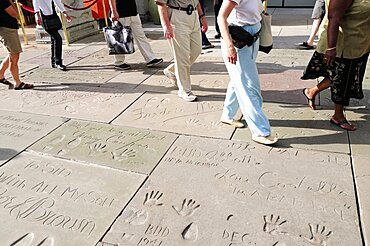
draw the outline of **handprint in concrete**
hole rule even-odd
[[[279,217],[281,216],[275,216],[272,214],[269,216],[265,215],[264,218],[265,223],[263,228],[264,232],[268,233],[272,235],[285,234],[287,234],[288,233],[281,228],[283,224],[284,224],[288,221],[287,220],[283,220]]]
[[[149,193],[151,194],[147,193],[146,192],[144,203],[142,203],[146,206],[152,207],[153,206],[164,206],[162,205],[164,204],[159,201],[163,194],[162,192],[158,191],[157,190],[156,194],[154,190]]]
[[[198,203],[194,200],[190,199],[189,200],[185,199],[184,198],[181,208],[174,206],[172,206],[173,208],[179,215],[184,216],[192,216],[196,210],[200,207],[200,204],[196,204]]]
[[[318,224],[315,226],[311,224],[309,224],[310,232],[311,235],[310,238],[304,237],[309,243],[315,246],[326,246],[328,240],[333,233],[333,232],[329,230],[324,226],[322,226]]]
[[[101,143],[96,143],[89,146],[89,148],[90,150],[88,155],[91,156],[97,156],[105,154],[107,152],[106,149],[106,145]]]

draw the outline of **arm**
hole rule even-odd
[[[202,27],[202,32],[206,33],[208,29],[208,25],[204,12],[203,13],[203,8],[200,3],[201,2],[199,2],[196,8],[197,8],[198,12],[199,20],[201,21]]]
[[[34,7],[35,15],[35,20],[37,25],[41,25],[42,23],[42,18],[40,13],[39,0],[33,0],[32,2]]]
[[[217,20],[218,20],[219,27],[220,29],[221,35],[228,49],[228,61],[232,63],[232,64],[236,64],[237,58],[237,54],[230,35],[229,33],[227,19],[234,7],[235,7],[236,3],[229,0],[225,0],[227,1],[223,1]]]
[[[111,11],[111,17],[112,21],[117,21],[119,20],[119,16],[116,5],[116,0],[109,0],[109,3]]]
[[[339,28],[340,21],[351,4],[352,4],[353,0],[331,0],[329,4],[328,13],[328,19],[329,21],[327,31],[327,47],[328,47],[325,53],[326,63],[332,65],[336,56],[336,45],[338,36]]]
[[[15,6],[12,2],[10,2],[10,6],[8,6],[5,10],[5,12],[11,16],[12,17],[18,19],[19,17],[18,12]]]
[[[174,37],[174,34],[172,26],[169,19],[168,7],[163,3],[155,1],[158,7],[158,10],[162,26],[164,30],[164,36],[166,39],[170,39]]]
[[[55,4],[62,13],[63,13],[66,18],[67,22],[71,22],[71,18],[66,11],[66,9],[64,7],[63,2],[62,4],[61,0],[53,0]]]

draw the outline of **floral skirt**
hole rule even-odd
[[[362,88],[362,84],[368,59],[369,53],[366,54],[359,58],[354,59],[340,58],[336,58],[333,66],[327,66],[324,61],[324,55],[315,51],[301,79],[305,80],[310,79],[315,79],[320,77],[329,78],[331,82],[330,86],[331,90],[331,98],[334,103],[345,106],[349,105],[350,98],[362,99],[364,96]]]

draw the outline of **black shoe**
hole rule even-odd
[[[52,68],[56,68],[57,67],[55,63],[52,63],[51,66]]]
[[[216,39],[220,39],[221,38],[221,34],[219,33],[218,33],[213,37]]]
[[[127,70],[131,69],[131,66],[129,64],[125,63],[124,63],[120,65],[115,65],[113,66],[117,69]]]
[[[56,68],[61,69],[59,70],[66,71],[67,69],[68,68],[64,65],[60,64],[56,64],[55,67]]]
[[[161,58],[156,58],[150,61],[145,65],[148,67],[152,67],[159,64],[163,62],[163,59]]]

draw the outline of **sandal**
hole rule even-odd
[[[15,87],[14,86],[14,90],[20,90],[29,89],[33,89],[34,87],[34,85],[33,84],[29,84],[22,82],[21,83],[19,86]]]
[[[332,118],[330,119],[330,123],[331,123],[341,128],[342,129],[350,131],[354,131],[357,130],[357,126],[350,124],[346,119],[342,119],[344,120],[338,122],[336,121]]]
[[[316,98],[309,98],[306,93],[306,89],[308,88],[304,88],[302,91],[303,95],[306,97],[308,106],[313,110],[316,110],[315,99]]]
[[[10,82],[5,78],[1,79],[0,78],[0,83],[5,85],[9,85],[9,86],[13,84]]]
[[[310,45],[305,41],[305,42],[300,43],[298,46],[302,48],[307,50],[311,50],[315,48],[314,46]]]

